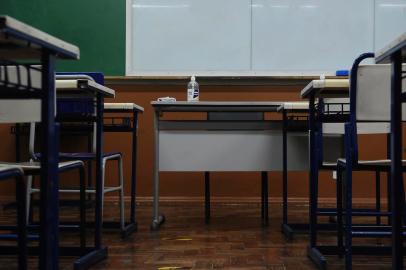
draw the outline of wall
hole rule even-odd
[[[139,125],[138,160],[138,172],[137,195],[143,197],[148,197],[152,195],[153,137],[153,112],[149,102],[163,96],[172,96],[180,100],[185,100],[185,85],[135,84],[111,84],[107,81],[108,86],[118,91],[114,102],[134,102],[144,107],[146,111],[140,116]],[[255,101],[273,101],[298,100],[299,93],[303,86],[285,86],[281,85],[271,86],[217,86],[201,85],[201,100]],[[212,173],[212,197],[223,197],[227,200],[258,200],[260,195],[260,173],[222,173]],[[203,196],[204,188],[204,173],[161,173],[161,196],[169,197],[173,199],[191,199]],[[126,195],[129,195],[130,164],[131,148],[130,150],[131,135],[117,133],[105,135],[105,151],[123,151],[125,159]],[[386,156],[386,137],[382,135],[360,137],[361,158],[381,158]],[[300,200],[306,197],[308,193],[308,172],[296,172],[289,174],[290,191],[289,196]],[[367,177],[373,177],[374,173],[355,173],[354,188],[355,197],[366,198],[375,196],[375,182],[366,181]],[[14,160],[14,139],[10,134],[8,126],[1,126],[0,135],[2,139],[0,160]],[[331,173],[321,172],[319,189],[321,197],[335,197],[335,182],[331,180]],[[280,172],[273,172],[269,174],[270,180],[270,197],[275,198],[280,198],[282,189],[282,176]],[[84,139],[79,147],[77,140],[64,140],[63,147],[80,150],[84,145]],[[116,179],[115,168],[110,168],[107,177],[108,183]],[[9,190],[13,186],[3,184],[4,188],[0,188],[0,195],[9,195]],[[62,179],[61,185],[71,185],[73,175]],[[385,191],[386,180],[382,173],[382,187]],[[192,115],[196,118],[203,115]]]

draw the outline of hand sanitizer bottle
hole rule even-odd
[[[199,85],[196,81],[196,80],[195,76],[192,76],[190,82],[188,83],[187,90],[187,101],[190,102],[194,102],[199,101]]]

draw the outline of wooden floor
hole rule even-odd
[[[109,258],[91,269],[112,269],[116,270],[143,269],[158,269],[162,270],[183,269],[250,269],[254,270],[271,269],[316,269],[306,255],[307,235],[297,235],[293,241],[287,242],[280,231],[281,217],[281,206],[273,202],[270,206],[270,225],[266,227],[261,226],[259,204],[237,204],[229,205],[225,204],[213,205],[211,223],[207,226],[204,221],[203,205],[193,203],[167,206],[161,208],[168,219],[159,232],[151,232],[149,228],[153,208],[149,205],[139,206],[137,212],[139,223],[139,230],[126,241],[121,240],[117,231],[105,231],[104,236],[104,242],[109,248]],[[390,269],[390,257],[354,256],[354,269]],[[292,209],[293,221],[307,221],[307,205],[294,205]],[[16,269],[15,257],[0,257],[0,269]],[[328,269],[344,269],[343,260],[331,255],[328,259]],[[72,269],[73,258],[61,258],[61,269]],[[110,205],[105,208],[107,218],[113,217],[118,211],[118,207]],[[320,236],[322,243],[335,243],[334,233]],[[72,241],[76,236],[66,232],[62,234],[63,242]],[[70,216],[75,215],[74,208],[62,208],[62,214]],[[13,210],[2,211],[3,220],[14,215]],[[35,269],[37,262],[35,258],[30,258],[30,269]],[[368,242],[375,245],[378,240],[372,239]]]

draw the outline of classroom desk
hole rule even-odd
[[[310,160],[309,181],[309,240],[308,255],[320,268],[324,269],[326,266],[326,260],[323,255],[326,254],[338,254],[337,247],[335,246],[323,246],[317,245],[317,220],[318,188],[318,180],[319,162],[318,151],[316,143],[316,133],[318,128],[316,121],[316,98],[347,98],[349,95],[349,79],[326,79],[324,80],[314,80],[307,85],[301,92],[301,98],[309,100],[309,156]],[[346,119],[337,119],[337,122],[342,122]]]
[[[32,27],[7,16],[0,15],[0,56],[2,64],[18,64],[14,61],[25,60],[35,61],[35,63],[42,65],[42,80],[40,86],[34,86],[28,81],[23,82],[23,77],[18,77],[18,79],[12,82],[3,80],[0,84],[1,91],[0,98],[34,98],[41,99],[41,115],[42,145],[41,153],[43,157],[41,161],[40,228],[39,261],[39,268],[44,270],[53,269],[58,269],[59,246],[58,209],[58,189],[57,156],[58,148],[54,117],[55,113],[55,90],[54,67],[56,58],[75,59],[79,59],[79,48],[54,37]],[[26,73],[25,78],[30,77]]]
[[[159,214],[159,171],[200,171],[204,172],[223,171],[255,171],[259,172],[274,171],[282,171],[282,124],[280,120],[243,121],[243,113],[255,113],[276,112],[282,102],[162,102],[154,101],[150,103],[155,111],[154,127],[155,141],[154,184],[154,211],[151,229],[156,230],[165,220],[164,216]],[[308,169],[307,156],[307,138],[293,135],[288,137],[289,164],[291,170],[304,170]],[[226,121],[213,119],[212,120],[186,121],[164,120],[159,118],[165,112],[181,112],[228,113],[235,114],[235,119]]]
[[[282,178],[283,182],[282,189],[282,231],[286,238],[290,240],[293,238],[294,231],[299,230],[308,230],[307,224],[288,224],[288,169],[287,140],[287,136],[288,132],[293,132],[300,133],[307,138],[308,128],[308,114],[309,106],[308,102],[285,102],[279,106],[277,110],[278,112],[282,113],[283,128],[282,131],[283,136],[282,143],[283,143],[282,147],[283,171]]]
[[[390,179],[392,190],[391,189],[392,221],[392,269],[403,269],[403,228],[402,223],[404,200],[401,189],[403,188],[402,161],[402,102],[406,102],[406,94],[402,92],[402,67],[402,63],[406,63],[406,32],[375,54],[377,64],[390,62],[392,66],[391,73],[391,133],[390,137],[391,145],[390,149],[391,157],[391,175]]]
[[[55,83],[58,97],[66,96],[69,97],[75,96],[80,98],[83,97],[94,97],[96,101],[96,117],[91,117],[90,121],[96,121],[96,155],[95,153],[96,169],[95,198],[95,204],[94,247],[91,247],[86,254],[78,259],[74,264],[74,269],[82,269],[87,268],[104,259],[107,258],[107,247],[102,245],[102,183],[102,162],[103,140],[103,112],[104,98],[108,97],[112,98],[116,95],[114,90],[99,84],[91,80],[83,79],[79,79],[63,78],[63,76],[57,76],[63,79],[56,79]],[[78,121],[77,117],[72,119],[66,119],[63,121]]]
[[[136,211],[136,190],[137,158],[137,141],[138,119],[138,114],[144,112],[144,108],[134,103],[104,103],[104,112],[109,114],[122,113],[132,113],[132,125],[129,123],[105,123],[104,128],[105,132],[132,132],[132,140],[131,147],[132,151],[131,160],[131,185],[130,218],[130,222],[126,226],[122,236],[123,238],[127,238],[131,233],[137,230]],[[116,118],[112,117],[113,121]]]
[[[295,233],[307,233],[309,230],[309,224],[304,222],[298,223],[288,223],[288,171],[290,171],[288,160],[287,141],[288,135],[293,133],[299,136],[304,136],[308,141],[309,107],[309,102],[285,102],[278,108],[278,112],[282,113],[283,118],[283,127],[282,131],[283,137],[283,149],[282,153],[283,161],[283,190],[282,197],[283,201],[282,222],[282,232],[288,240],[292,240]],[[329,124],[323,128],[335,132],[331,134],[324,133],[323,137],[323,159],[325,163],[330,162],[334,163],[338,157],[337,154],[342,152],[342,136],[340,135],[334,134],[337,129],[338,128]],[[326,216],[330,217],[330,221],[336,216],[334,208],[317,208],[318,215]],[[317,228],[321,230],[335,230],[336,228],[335,222],[317,224]],[[325,169],[332,171],[329,167]]]

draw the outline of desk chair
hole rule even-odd
[[[338,227],[338,245],[345,257],[345,265],[346,269],[352,269],[353,237],[391,237],[390,227],[379,226],[367,228],[361,228],[352,225],[352,171],[382,171],[389,172],[391,167],[391,160],[387,159],[375,160],[360,160],[358,154],[358,140],[357,136],[363,128],[372,133],[390,133],[390,77],[391,72],[390,65],[359,65],[365,59],[374,57],[374,53],[367,53],[358,57],[355,61],[351,70],[350,87],[350,116],[349,120],[345,125],[345,158],[338,159],[337,166],[337,189],[342,184],[343,196],[337,197]],[[374,247],[367,247],[363,249],[370,254],[381,254],[384,252]],[[403,182],[399,182],[399,186],[404,198],[404,191]],[[403,161],[403,171],[406,170],[406,161]],[[406,113],[403,109],[403,119],[406,119]],[[345,241],[343,244],[343,229],[344,228]],[[377,214],[388,215],[382,212]],[[343,220],[343,212],[344,214],[345,220]],[[391,189],[389,193],[394,192]]]
[[[18,258],[18,269],[22,270],[27,268],[27,231],[25,215],[26,214],[25,207],[25,197],[24,192],[25,186],[24,173],[21,168],[14,166],[0,166],[0,182],[9,179],[16,179],[16,191],[17,213],[17,224],[18,232],[17,230],[18,251],[19,249]],[[9,234],[5,235],[0,235],[0,238],[8,238]]]
[[[102,152],[102,207],[101,212],[103,217],[104,193],[119,191],[119,198],[120,228],[122,232],[125,230],[124,205],[124,191],[123,168],[122,154],[119,152],[106,153]],[[97,117],[94,106],[95,102],[93,97],[86,96],[82,96],[72,97],[58,97],[57,103],[59,104],[57,119],[61,122],[75,122],[86,123]],[[61,74],[56,76],[56,88],[73,90],[78,88],[78,84],[85,82],[90,82],[94,85],[91,87],[105,87],[95,81],[103,82],[99,80],[104,76],[100,73],[79,73],[77,74]],[[63,152],[59,153],[59,158],[66,161],[75,160],[80,160],[83,162],[91,162],[96,160],[96,123],[94,123],[92,134],[92,152],[81,152],[71,153]],[[105,187],[105,179],[106,163],[109,161],[117,161],[118,165],[118,186],[109,187]],[[29,200],[30,195],[35,192],[39,192],[39,190],[32,187],[32,182],[28,182],[28,194],[27,200]],[[60,189],[60,193],[76,193],[80,190],[74,189]],[[96,189],[88,187],[85,193],[92,194],[96,194]]]

